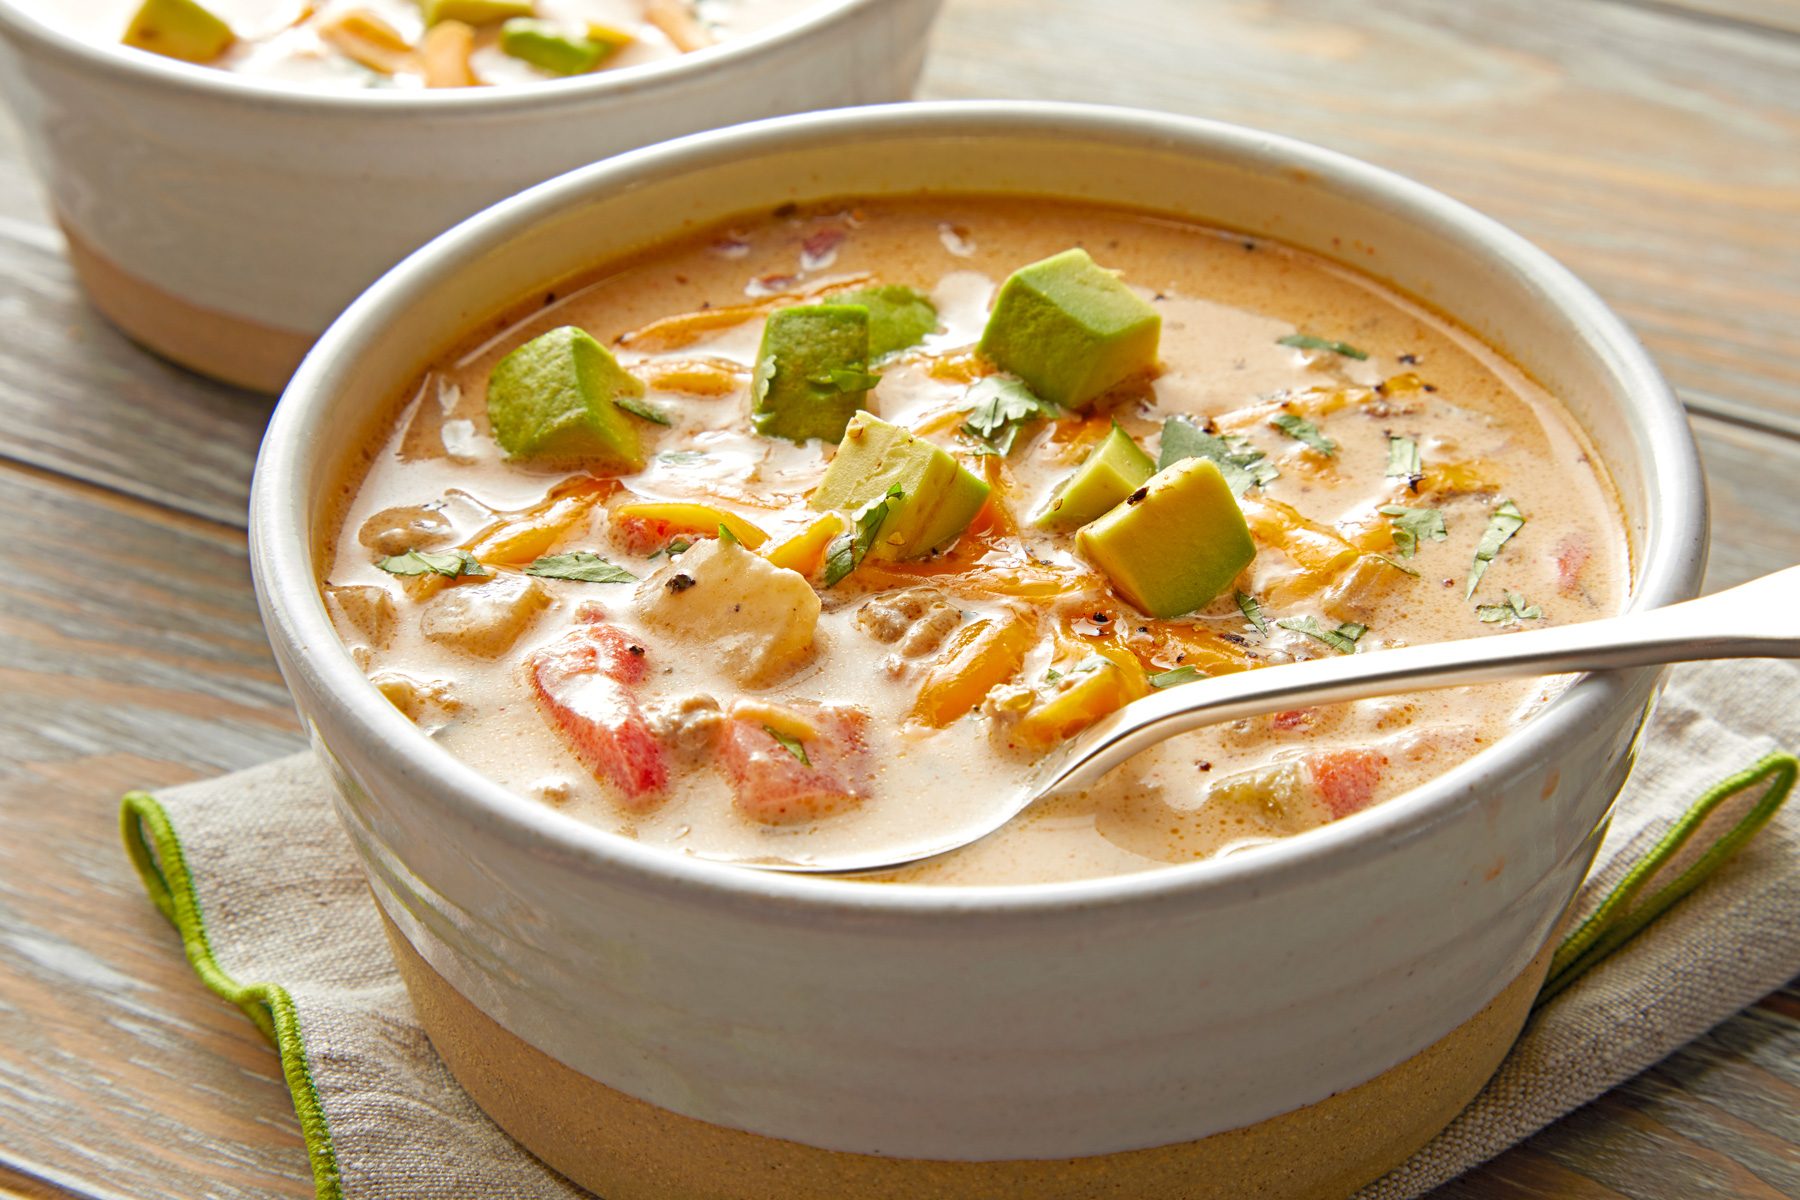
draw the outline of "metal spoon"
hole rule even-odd
[[[921,830],[914,841],[794,860],[768,858],[724,860],[753,868],[804,873],[854,873],[896,868],[962,848],[996,831],[1046,794],[1089,787],[1119,763],[1169,737],[1205,725],[1309,705],[1516,678],[1713,659],[1800,656],[1800,569],[1799,565],[1693,601],[1594,621],[1509,634],[1318,659],[1244,672],[1173,687],[1131,703],[1048,753],[1010,797],[971,812],[969,823],[954,829]]]

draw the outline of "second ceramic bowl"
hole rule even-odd
[[[469,214],[543,179],[634,147],[756,117],[905,99],[916,82],[938,0],[821,0],[791,20],[679,58],[576,79],[510,87],[416,93],[327,91],[249,78],[72,37],[0,0],[0,87],[18,119],[85,288],[96,307],[135,340],[191,369],[258,390],[279,391],[313,340],[361,290],[406,253]]]

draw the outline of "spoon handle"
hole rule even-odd
[[[1244,672],[1174,687],[1139,700],[1093,726],[1070,746],[1073,753],[1050,766],[1032,788],[1037,793],[1089,786],[1108,770],[1152,744],[1189,729],[1307,705],[1507,679],[1711,659],[1800,656],[1800,569],[1799,565],[1693,601],[1594,621],[1515,633],[1333,657]]]

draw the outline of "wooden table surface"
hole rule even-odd
[[[201,381],[135,350],[82,303],[10,124],[0,122],[0,710],[0,1195],[158,1198],[311,1196],[308,1167],[274,1055],[247,1020],[199,986],[119,849],[115,813],[118,793],[244,768],[303,744],[256,615],[245,558],[245,494],[269,401]],[[1222,118],[1299,136],[1397,169],[1470,201],[1537,241],[1591,282],[1633,325],[1686,401],[1706,462],[1716,512],[1709,586],[1725,585],[1800,560],[1800,2],[1770,0],[948,0],[921,93],[928,98],[1031,97],[1141,105]],[[1438,1199],[1800,1197],[1800,993],[1791,986],[1732,1019],[1638,1078],[1437,1194]]]

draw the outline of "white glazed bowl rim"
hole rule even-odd
[[[369,289],[330,327],[298,370],[273,417],[257,463],[251,498],[251,561],[271,637],[284,652],[291,685],[326,706],[363,754],[397,763],[411,787],[425,790],[471,827],[527,850],[630,877],[637,886],[664,894],[849,918],[1024,917],[1114,906],[1237,900],[1345,856],[1383,855],[1479,800],[1484,778],[1522,773],[1605,716],[1617,679],[1583,675],[1515,732],[1435,779],[1364,812],[1256,851],[1138,873],[1069,882],[983,886],[892,885],[764,872],[692,859],[617,836],[507,789],[451,755],[394,708],[356,667],[325,612],[302,514],[310,509],[307,460],[333,442],[325,414],[331,397],[390,315],[517,233],[589,196],[645,178],[866,133],[1068,133],[1090,139],[1112,133],[1153,134],[1161,146],[1281,163],[1402,210],[1521,271],[1553,300],[1574,336],[1596,346],[1635,403],[1625,418],[1641,427],[1655,465],[1650,544],[1633,548],[1643,564],[1628,609],[1669,604],[1691,596],[1705,559],[1706,501],[1700,464],[1682,408],[1632,334],[1590,289],[1548,255],[1505,227],[1432,189],[1361,161],[1302,142],[1218,122],[1131,109],[1035,102],[978,101],[895,105],[815,113],[749,123],[636,150],[548,181],[468,219],[409,256]]]
[[[361,117],[410,117],[468,112],[494,114],[577,105],[680,83],[689,76],[736,59],[757,55],[773,45],[804,38],[814,28],[879,7],[886,0],[820,0],[790,17],[696,51],[630,67],[573,78],[490,87],[404,90],[378,89],[335,89],[244,75],[85,39],[52,26],[6,0],[0,0],[0,30],[84,69],[121,76],[174,91],[189,91],[202,99],[283,110],[329,113],[350,111]]]

